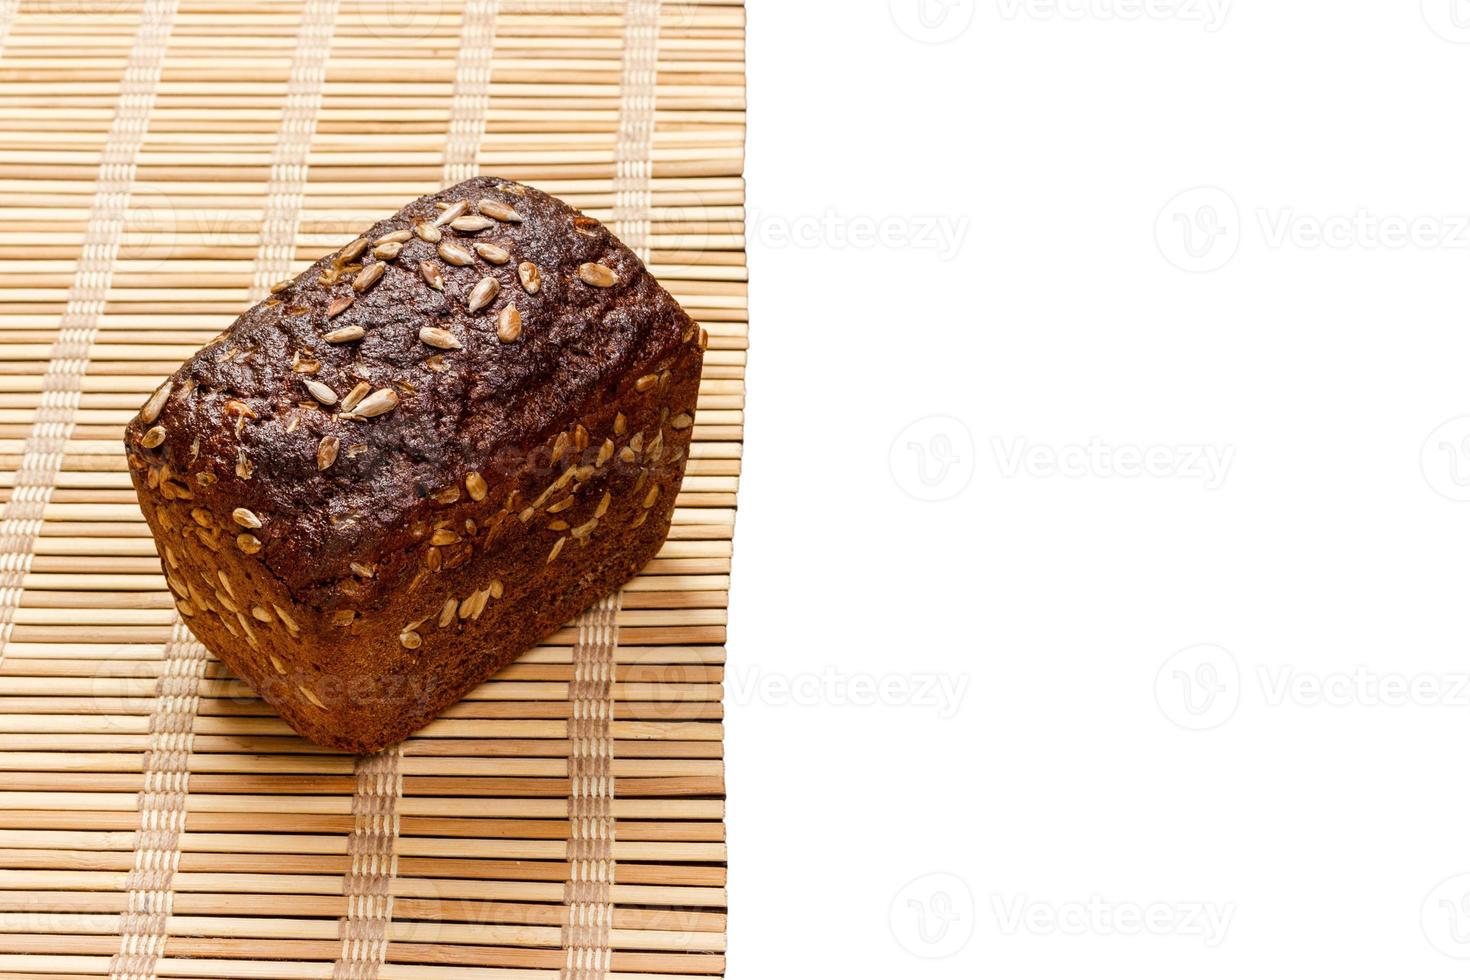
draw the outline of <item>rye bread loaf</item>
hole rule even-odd
[[[325,745],[366,753],[398,741],[633,575],[658,551],[668,531],[690,441],[705,335],[632,253],[598,222],[532,187],[494,178],[478,178],[418,200],[289,280],[186,362],[148,400],[124,436],[132,477],[179,613],[192,632],[303,735]]]

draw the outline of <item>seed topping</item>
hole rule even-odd
[[[173,389],[173,381],[169,380],[164,382],[149,398],[140,411],[140,418],[142,422],[151,424],[158,418],[165,404]]]
[[[514,210],[506,205],[487,198],[478,201],[478,208],[482,214],[503,222],[520,222],[524,220],[522,216]]]
[[[156,425],[145,432],[141,440],[142,447],[146,449],[154,449],[161,445],[165,440],[167,434],[164,426],[160,425]]]
[[[421,276],[430,287],[442,293],[444,286],[442,275],[438,267],[432,262],[426,260],[419,263],[418,270]]]
[[[370,242],[365,238],[359,238],[352,241],[339,252],[335,259],[335,265],[344,266],[354,262],[368,249]]]
[[[445,261],[454,266],[467,266],[474,264],[474,256],[460,245],[449,241],[441,241],[437,247],[437,253]]]
[[[351,306],[354,300],[353,296],[345,296],[334,299],[328,306],[327,315],[328,319],[334,318]]]
[[[403,243],[395,241],[393,242],[386,242],[377,246],[373,250],[373,255],[377,258],[383,261],[390,261],[397,258],[403,248]]]
[[[469,472],[465,478],[465,484],[471,498],[477,502],[484,500],[487,494],[487,484],[483,477],[477,472]]]
[[[619,278],[616,272],[610,268],[599,263],[584,263],[579,266],[578,271],[579,276],[583,282],[594,287],[605,288],[615,285]]]
[[[478,215],[464,215],[453,220],[449,225],[456,231],[473,234],[491,227],[493,223],[488,218]]]
[[[345,343],[362,339],[365,335],[364,328],[358,325],[350,325],[335,329],[323,335],[323,339],[330,343]]]
[[[240,507],[234,509],[232,513],[232,518],[236,524],[242,527],[253,529],[257,529],[262,527],[263,523],[257,515],[247,508]]]
[[[424,343],[432,347],[449,350],[461,349],[463,345],[449,330],[436,327],[424,327],[419,330],[419,339]]]
[[[391,232],[377,239],[373,244],[380,246],[393,243],[402,244],[408,242],[413,236],[411,229],[402,229],[397,231]]]
[[[341,407],[344,412],[351,412],[372,389],[370,384],[364,381],[359,383],[342,399]]]
[[[399,398],[395,390],[391,388],[380,388],[367,396],[354,408],[354,414],[359,417],[373,417],[387,413],[396,407],[399,402]]]
[[[430,243],[438,243],[442,238],[442,232],[436,225],[426,222],[422,222],[415,225],[413,229],[414,234],[421,239]]]
[[[475,252],[484,260],[494,265],[501,265],[509,262],[511,256],[508,250],[498,245],[486,242],[477,242],[472,245]]]
[[[534,263],[525,260],[518,265],[518,276],[523,287],[526,292],[533,295],[539,291],[541,282],[540,271]]]
[[[522,320],[519,312],[512,303],[502,309],[497,320],[497,337],[503,342],[509,343],[518,340],[522,330]]]
[[[467,212],[469,205],[468,201],[461,200],[448,205],[431,223],[437,228],[453,222]]]
[[[487,276],[479,280],[470,292],[467,302],[469,312],[474,313],[488,305],[499,292],[499,282],[494,276]]]
[[[303,383],[315,400],[324,405],[331,405],[337,402],[337,395],[329,386],[313,379],[306,379]]]
[[[340,446],[340,441],[338,437],[333,435],[329,435],[322,438],[317,449],[317,464],[319,471],[324,471],[331,467],[337,458]]]
[[[352,285],[354,290],[359,293],[365,292],[378,282],[383,276],[387,266],[381,262],[365,265],[354,279]]]

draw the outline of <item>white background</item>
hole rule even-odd
[[[750,8],[749,234],[752,318],[746,458],[736,539],[728,688],[732,976],[1237,978],[1314,976],[1464,978],[1470,949],[1469,878],[1470,839],[1470,502],[1470,399],[1470,115],[1470,3],[1452,20],[1451,0],[1177,0],[1061,0],[928,0],[865,0],[849,4],[755,0]],[[1152,449],[1150,471],[1128,476],[1130,454]]]

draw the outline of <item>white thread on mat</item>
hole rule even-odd
[[[126,880],[127,906],[121,918],[119,952],[111,959],[110,976],[116,980],[153,980],[167,940],[167,924],[173,905],[173,878],[180,860],[180,839],[186,823],[189,770],[201,681],[208,658],[205,649],[176,618],[168,645],[172,654],[166,658],[149,721],[149,747],[143,759],[144,785],[138,801],[140,827],[134,843],[133,864]]]
[[[611,970],[612,887],[617,877],[613,850],[617,826],[611,808],[616,795],[612,767],[614,748],[611,730],[614,712],[613,688],[617,643],[617,618],[621,603],[621,590],[595,604],[580,617],[577,642],[573,650],[572,715],[568,728],[570,774],[568,872],[564,900],[568,906],[568,923],[564,932],[565,964],[561,975],[568,980],[602,980]],[[649,259],[653,135],[660,5],[658,0],[629,0],[624,8],[623,51],[615,176],[614,225],[619,238],[645,262]]]
[[[347,916],[341,925],[344,949],[331,974],[339,980],[369,980],[377,976],[388,953],[388,928],[392,923],[392,880],[397,875],[398,803],[403,795],[403,778],[398,773],[403,755],[402,742],[375,755],[359,758],[355,767],[357,784],[353,791],[353,832],[346,845],[353,858],[353,870],[343,886],[347,897]],[[495,42],[495,0],[466,0],[454,73],[454,94],[450,102],[450,127],[444,141],[444,187],[472,178],[479,169],[479,144],[485,133],[485,108],[490,101],[490,64]]]
[[[333,980],[375,980],[386,957],[393,907],[392,882],[396,875],[399,828],[398,804],[402,794],[401,743],[370,756],[359,756],[355,762],[356,787],[352,803],[354,825],[347,844],[352,867],[344,880],[343,890],[348,902],[348,915],[339,923],[342,952],[334,965]]]
[[[615,158],[616,162],[613,223],[620,239],[644,261],[648,262],[652,199],[652,156],[660,5],[658,0],[628,0],[625,11],[618,139]]]
[[[611,890],[615,877],[613,850],[615,826],[612,810],[614,796],[612,723],[613,709],[612,693],[621,591],[600,600],[580,616],[569,695],[572,711],[568,724],[569,817],[568,872],[564,900],[569,907],[563,943],[567,954],[563,974],[568,980],[590,980],[605,977],[611,967],[610,935],[612,914]]]
[[[342,951],[334,967],[335,980],[372,980],[377,977],[386,957],[393,912],[392,883],[397,870],[396,850],[402,789],[400,743],[372,756],[355,760],[354,825],[348,844],[354,867],[343,887],[348,899],[348,915],[340,924]],[[497,0],[466,0],[462,17],[448,127],[443,153],[442,182],[446,187],[476,176],[489,92]]]
[[[120,952],[113,960],[112,977],[128,980],[152,980],[167,942],[167,923],[173,900],[172,880],[180,859],[180,836],[185,829],[190,755],[199,702],[199,686],[207,661],[207,652],[175,615],[171,634],[164,651],[164,669],[150,718],[150,748],[144,759],[145,790],[140,799],[140,832],[128,881],[128,913],[123,916]],[[279,138],[272,152],[272,164],[249,302],[254,303],[266,295],[270,285],[287,275],[292,262],[306,175],[306,162],[318,112],[338,0],[308,0],[291,65]]]
[[[272,285],[289,275],[294,259],[310,151],[320,109],[327,61],[333,37],[339,0],[308,0],[291,65],[281,129],[272,151],[271,169],[249,304],[263,300]]]
[[[136,160],[146,132],[178,0],[150,0],[144,5],[120,86],[120,95],[102,152],[94,199],[74,277],[70,284],[57,338],[51,346],[35,418],[25,443],[11,498],[0,513],[0,663],[13,631],[14,620],[46,510],[62,467],[65,448],[75,427],[84,374],[99,327],[122,239],[124,220],[136,174]]]
[[[485,128],[485,115],[490,99],[492,56],[495,35],[497,0],[466,0],[464,9],[457,57],[449,127],[443,153],[442,185],[448,187],[476,176],[478,172],[478,154]]]

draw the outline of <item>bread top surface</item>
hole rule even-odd
[[[463,490],[465,474],[480,471],[491,488],[588,407],[610,399],[631,374],[668,360],[693,332],[692,321],[628,248],[599,223],[543,192],[512,182],[483,176],[417,200],[281,286],[177,370],[156,420],[146,410],[128,426],[130,446],[161,426],[161,452],[177,474],[213,473],[209,505],[216,511],[243,508],[270,524],[260,560],[295,597],[322,607],[332,605],[354,564],[407,549],[409,516],[435,494]],[[375,243],[444,216],[443,203],[460,212],[462,231],[443,221],[438,243],[411,234],[392,258],[374,256]],[[488,276],[496,280],[495,297],[471,313],[473,290]],[[372,604],[378,585],[360,579],[352,584],[354,604]],[[513,304],[520,317],[520,334],[509,341],[502,311]],[[364,382],[371,394],[357,402],[343,402]],[[322,445],[337,437],[335,460]],[[424,340],[424,327],[445,332]],[[381,414],[361,416],[393,401]]]

